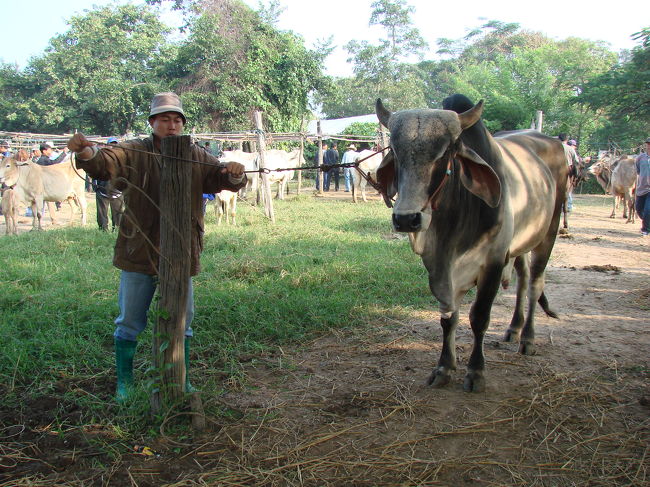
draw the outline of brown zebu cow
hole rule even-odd
[[[391,113],[377,99],[376,112],[380,122],[390,130],[391,150],[378,170],[378,180],[388,199],[398,194],[393,210],[393,225],[396,231],[409,233],[413,250],[420,255],[429,275],[429,287],[439,303],[443,333],[443,346],[440,358],[428,381],[436,388],[447,384],[456,368],[455,333],[462,299],[471,288],[477,287],[476,298],[470,310],[470,322],[475,337],[464,383],[465,391],[481,391],[485,388],[483,341],[490,319],[491,307],[508,264],[514,264],[521,285],[513,317],[505,336],[506,341],[516,340],[521,333],[519,352],[525,354],[534,354],[534,314],[537,301],[547,309],[544,293],[544,272],[554,244],[566,191],[567,167],[561,142],[535,131],[512,131],[493,139],[481,121],[482,101],[475,106],[464,95],[455,95],[444,100],[444,110],[424,109]],[[525,323],[522,317],[526,283],[529,303]]]

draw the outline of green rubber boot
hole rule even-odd
[[[133,360],[138,342],[115,338],[114,342],[115,346],[116,369],[117,381],[116,394],[115,398],[118,403],[124,403],[129,397],[129,390],[133,385]]]
[[[190,345],[191,337],[185,337],[184,344],[184,358],[186,370],[185,387],[185,392],[188,393],[198,392],[198,390],[192,386],[189,379],[190,361]]]

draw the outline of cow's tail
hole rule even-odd
[[[551,309],[550,309],[548,300],[544,292],[542,292],[538,300],[539,304],[546,314],[548,316],[552,318],[559,319],[559,317],[557,313]]]

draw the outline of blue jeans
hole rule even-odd
[[[351,190],[352,180],[352,168],[347,168],[347,167],[343,169],[345,170],[344,171],[345,191],[348,192]]]
[[[115,321],[116,329],[113,336],[123,340],[137,341],[137,337],[147,326],[148,313],[158,282],[158,276],[154,276],[135,272],[121,271],[120,284],[118,295],[118,304],[121,312]],[[185,333],[185,337],[193,336],[191,325],[194,313],[193,289],[192,281],[190,277],[187,303]]]
[[[643,194],[645,195],[636,196],[635,201],[636,212],[642,220],[642,226],[641,231],[646,233],[650,233],[650,193]]]

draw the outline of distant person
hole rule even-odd
[[[645,237],[649,235],[650,231],[650,137],[645,140],[645,152],[640,154],[635,161],[635,166],[637,175],[635,199],[635,205],[637,213],[642,220],[641,235]]]
[[[108,232],[108,214],[110,208],[111,220],[111,230],[114,231],[119,225],[123,210],[123,200],[122,193],[116,189],[112,187],[109,181],[93,179],[92,184],[95,189],[97,218],[97,222],[100,230]],[[108,137],[107,144],[118,144],[118,139],[115,137]]]
[[[334,178],[335,186],[335,191],[339,191],[339,170],[338,166],[333,168],[330,168],[325,171],[323,176],[324,178],[324,191],[329,191],[332,178]],[[323,158],[324,165],[328,166],[339,165],[339,155],[336,142],[333,142],[331,148],[326,151]]]
[[[57,164],[63,161],[67,156],[68,152],[68,148],[64,147],[61,153],[54,159],[50,159],[53,154],[53,148],[49,143],[44,143],[40,145],[41,156],[36,162],[36,163],[43,166],[47,166]]]
[[[315,184],[316,190],[320,190],[320,175],[321,171],[319,168],[316,173],[316,180]],[[323,158],[323,165],[324,163],[325,158],[325,154],[327,151],[329,146],[327,142],[322,144]],[[318,165],[318,151],[316,151],[315,158],[315,165]]]
[[[348,164],[353,163],[357,161],[359,157],[358,153],[356,151],[356,147],[354,144],[350,144],[347,149],[343,156],[341,163],[344,164]],[[350,192],[353,183],[352,172],[355,169],[351,167],[345,167],[344,172],[345,192]]]
[[[11,156],[10,147],[9,149],[9,144],[6,140],[2,140],[1,142],[0,140],[0,155],[3,157],[7,157]]]
[[[31,162],[36,163],[40,158],[42,154],[38,145],[36,145],[32,147],[31,152]]]

